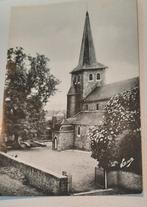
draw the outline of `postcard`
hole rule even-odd
[[[1,90],[2,107],[0,153],[0,196],[66,196],[70,197],[83,196],[128,195],[141,196],[143,192],[142,163],[141,117],[140,104],[139,44],[138,27],[137,1],[133,0],[126,1],[110,0],[90,0],[88,1],[71,1],[55,3],[18,5],[11,7],[9,29],[8,45],[6,57],[5,76],[1,81],[4,85]]]

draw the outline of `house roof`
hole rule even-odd
[[[84,101],[86,102],[97,101],[109,99],[115,95],[126,90],[132,89],[133,88],[139,85],[139,78],[137,77],[134,78],[126,80],[113,83],[107,84],[102,87],[97,87],[86,97]]]
[[[67,125],[71,124],[76,125],[88,125],[90,126],[99,125],[101,124],[104,117],[103,118],[104,112],[102,111],[96,111],[98,112],[92,111],[83,111],[81,112],[80,112],[74,116],[70,118],[66,119],[62,122],[62,125]]]
[[[94,45],[93,40],[91,28],[89,15],[87,11],[86,13],[85,23],[84,27],[83,36],[82,40],[80,53],[78,66],[70,73],[75,73],[83,70],[102,69],[108,68],[102,64],[97,62],[96,57]]]

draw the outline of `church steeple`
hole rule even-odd
[[[93,42],[93,39],[91,29],[89,15],[88,11],[87,10],[86,15],[84,29],[82,41],[79,60],[79,64],[80,66],[84,66],[88,65],[86,66],[95,65],[97,63],[96,59],[95,50]]]
[[[102,64],[98,62],[97,63],[96,57],[94,45],[93,40],[91,28],[89,14],[87,10],[86,14],[84,28],[82,40],[79,59],[78,66],[70,73],[76,73],[84,69],[95,69],[95,68],[99,69],[103,69],[108,68]]]
[[[78,66],[71,71],[71,85],[67,95],[67,117],[71,117],[73,116],[82,110],[83,110],[83,105],[84,101],[88,94],[89,94],[97,87],[102,87],[105,83],[105,70],[107,67],[97,61],[96,58],[95,50],[93,40],[90,23],[90,20],[88,12],[86,12],[86,16],[85,21],[83,34],[81,46],[79,59]]]

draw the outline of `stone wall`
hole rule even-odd
[[[45,193],[53,195],[67,195],[68,193],[68,180],[66,176],[59,175],[55,173],[51,172],[46,172],[35,167],[28,165],[28,164],[14,158],[4,153],[0,152],[0,166],[11,166],[16,168],[22,172],[27,180],[29,184]]]
[[[95,70],[92,70],[84,71],[83,76],[83,84],[82,82],[83,88],[83,98],[84,98],[92,91],[94,86],[97,84],[100,86],[104,85],[105,81],[105,69],[101,70],[97,70],[99,69]],[[97,73],[100,73],[101,79],[102,80],[98,81],[96,79]],[[89,81],[89,75],[92,74],[93,74],[93,80],[91,81]]]
[[[126,189],[134,191],[138,191],[141,192],[142,190],[142,176],[139,175],[131,172],[121,171],[111,171],[110,173],[109,171],[108,178],[108,185],[111,186],[119,186]]]
[[[96,101],[94,102],[85,102],[82,107],[82,108],[85,112],[87,110],[88,111],[97,111],[97,103],[99,107],[99,110],[104,110],[105,104],[106,106],[106,101]],[[87,104],[88,106],[88,110],[87,109]]]
[[[61,150],[73,149],[74,135],[74,131],[72,130],[68,131],[60,131],[60,132],[57,139],[58,144],[57,149],[58,150],[60,151]]]
[[[75,125],[75,129],[73,130],[68,130],[66,131],[62,130],[55,132],[54,131],[53,140],[53,149],[55,149],[59,151],[71,149],[87,150],[88,152],[91,148],[90,143],[90,139],[88,138],[87,133],[89,129],[89,126],[84,125]],[[78,135],[77,131],[79,126],[80,126],[80,135]],[[57,147],[55,147],[55,137],[56,139],[56,143]]]
[[[135,192],[142,192],[142,176],[131,172],[123,171],[112,171],[108,172],[108,187],[120,187],[127,190]],[[104,186],[104,175],[103,170],[97,167],[95,169],[95,176],[96,184]]]
[[[74,94],[68,94],[67,97],[67,118],[71,117],[78,113],[80,110],[80,94],[76,94],[76,93]]]
[[[76,125],[75,128],[75,135],[74,148],[78,149],[85,150],[89,151],[90,149],[90,140],[87,135],[88,134],[89,126],[84,125]],[[79,126],[80,126],[80,135],[77,134],[77,131]]]

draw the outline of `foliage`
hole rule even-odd
[[[59,80],[54,77],[50,72],[48,65],[49,59],[43,55],[38,54],[34,57],[25,54],[23,48],[15,48],[17,49],[11,48],[8,50],[7,59],[7,68],[5,85],[4,98],[4,119],[5,127],[4,125],[5,132],[8,137],[14,135],[16,139],[20,136],[26,138],[34,137],[34,133],[37,136],[41,135],[45,129],[45,116],[44,107],[48,101],[49,97],[55,94],[56,90],[57,90],[56,86],[59,84]]]
[[[141,159],[141,155],[140,132],[140,117],[139,88],[135,86],[135,88],[121,93],[116,95],[109,100],[106,105],[104,115],[103,125],[97,127],[93,127],[89,132],[89,136],[91,140],[92,157],[98,160],[99,166],[107,170],[113,167],[117,168],[121,168],[122,166],[126,168],[130,166],[128,163],[131,162],[138,160],[138,164]],[[122,164],[123,160],[125,163]]]

